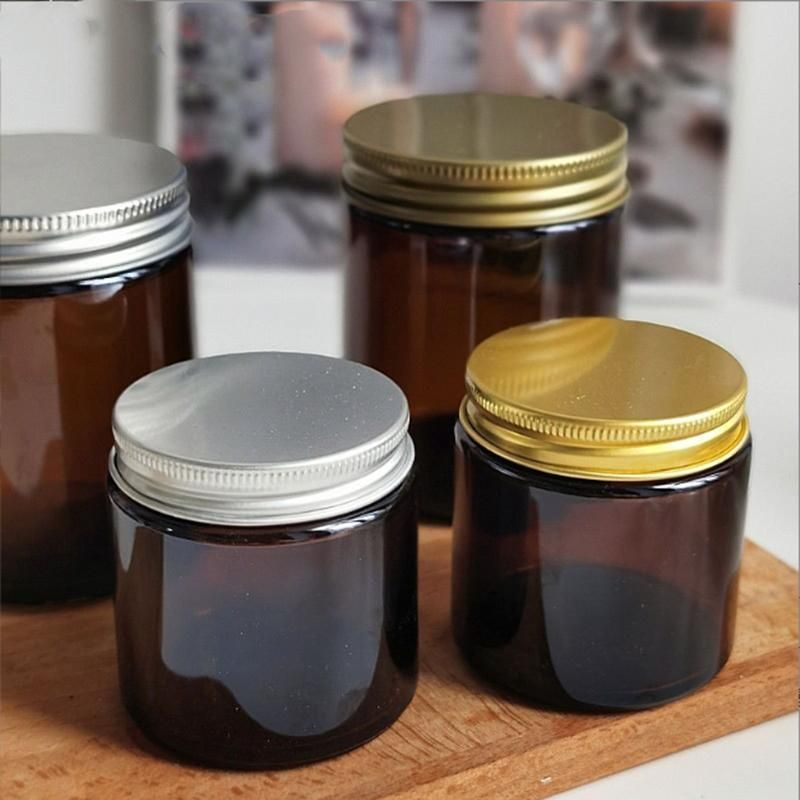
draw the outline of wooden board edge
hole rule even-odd
[[[674,704],[612,720],[602,727],[589,729],[566,739],[559,739],[536,746],[526,751],[502,757],[407,788],[382,795],[381,800],[479,800],[542,800],[553,795],[720,737],[797,711],[796,676],[796,647],[788,646],[749,663],[749,676],[711,683],[705,689]],[[748,692],[755,682],[769,688],[750,698]],[[590,769],[580,769],[588,761]]]

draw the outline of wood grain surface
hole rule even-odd
[[[6,800],[79,800],[92,799],[203,800],[265,798],[272,800],[336,800],[476,798],[535,800],[690,746],[792,711],[796,706],[796,572],[750,542],[746,546],[735,649],[729,664],[709,686],[685,699],[659,709],[623,715],[575,715],[529,707],[510,700],[476,678],[460,660],[449,632],[449,531],[422,529],[420,559],[421,657],[419,690],[410,707],[390,730],[357,751],[317,765],[279,772],[226,772],[181,764],[146,740],[127,717],[118,699],[111,603],[107,601],[35,610],[5,609],[2,615],[2,674],[0,718],[0,796]]]

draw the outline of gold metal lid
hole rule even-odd
[[[626,177],[626,130],[623,124],[607,114],[572,103],[531,97],[475,93],[422,96],[386,102],[363,109],[350,117],[344,127],[345,154],[342,175],[345,189],[354,204],[366,210],[409,221],[456,226],[497,228],[541,226],[594,217],[608,212],[625,203],[629,189]]]
[[[648,323],[598,317],[564,319],[512,328],[488,338],[474,350],[467,363],[467,393],[460,410],[460,421],[473,440],[504,458],[545,472],[595,480],[638,481],[667,478],[700,472],[729,458],[746,443],[749,433],[745,414],[746,376],[739,362],[724,349],[705,339],[677,329]]]

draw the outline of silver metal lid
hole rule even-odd
[[[105,136],[82,134],[24,134],[0,136],[0,285],[35,285],[102,277],[160,260],[188,246],[191,230],[185,168],[173,154],[154,145]]]
[[[413,464],[414,452],[408,432],[409,413],[406,398],[397,385],[377,371],[353,362],[309,354],[271,352],[226,355],[189,361],[163,368],[136,381],[118,398],[113,415],[114,448],[110,459],[111,476],[125,493],[143,505],[172,516],[193,521],[240,526],[288,524],[336,517],[366,506],[388,494],[406,478]]]

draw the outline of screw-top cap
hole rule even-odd
[[[409,412],[404,394],[391,380],[375,370],[353,362],[308,354],[270,352],[229,355],[193,360],[163,368],[136,381],[118,398],[113,415],[114,448],[110,461],[111,475],[124,492],[145,506],[181,519],[237,526],[289,524],[336,517],[367,506],[390,493],[409,475],[415,454],[408,433]]]
[[[404,220],[443,225],[494,228],[542,226],[598,216],[623,205],[629,191],[626,176],[626,129],[619,121],[604,113],[572,103],[548,99],[479,93],[423,96],[385,102],[359,111],[346,122],[344,130],[345,157],[342,174],[344,186],[352,202],[363,209]]]
[[[26,134],[0,136],[0,285],[38,285],[102,277],[156,262],[184,248],[189,244],[191,225],[185,168],[173,154],[154,145],[99,135],[67,134]]]
[[[731,457],[748,440],[748,424],[745,414],[746,376],[739,362],[717,344],[680,330],[648,323],[606,318],[576,318],[516,327],[490,337],[476,348],[467,362],[467,394],[460,411],[461,424],[476,441],[504,458],[546,472],[596,480],[639,481],[686,475],[705,470]]]

